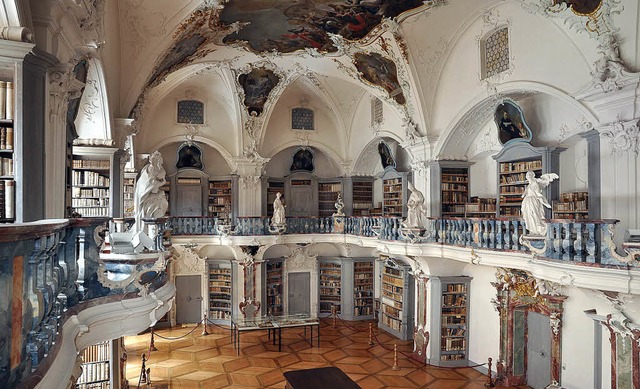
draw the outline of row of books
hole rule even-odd
[[[72,197],[77,198],[83,197],[106,198],[110,198],[109,190],[102,188],[88,188],[72,187]]]
[[[444,191],[467,191],[467,185],[445,183],[441,184],[441,189]]]
[[[441,347],[442,349],[447,351],[462,350],[466,350],[466,339],[464,338],[442,338],[441,341]]]
[[[74,211],[80,214],[80,217],[106,217],[110,216],[110,209],[107,207],[88,207],[84,208],[80,207],[76,207],[78,208],[74,208]]]
[[[579,201],[566,202],[558,203],[554,203],[554,211],[562,212],[581,211],[588,211],[587,200],[581,200]]]
[[[442,202],[446,203],[449,202],[461,203],[467,201],[467,197],[466,193],[456,192],[446,192],[442,193]]]
[[[341,192],[343,186],[339,183],[334,183],[332,184],[319,184],[318,190],[321,192]]]
[[[72,180],[72,186],[95,186],[108,187],[110,184],[110,180],[109,178],[92,171],[73,171]]]
[[[110,169],[110,164],[108,160],[86,160],[74,159],[72,163],[72,168],[77,169]]]
[[[560,196],[560,201],[563,202],[584,201],[586,202],[588,199],[588,192],[569,192],[567,193],[562,193]]]
[[[542,160],[536,160],[534,161],[522,162],[518,162],[500,163],[500,173],[519,172],[524,172],[532,170],[538,170],[542,169]]]
[[[14,114],[15,101],[14,88],[14,83],[7,81],[0,81],[0,119],[13,120]]]
[[[464,210],[468,213],[475,212],[496,212],[496,205],[494,204],[486,204],[470,203],[465,204],[466,210]]]
[[[13,176],[13,159],[11,158],[6,158],[2,157],[1,159],[0,157],[0,176]]]
[[[467,288],[466,284],[465,284],[459,283],[461,284],[448,284],[447,287],[447,292],[450,293],[465,293],[467,292]]]
[[[15,219],[15,181],[11,180],[0,180],[0,219]]]
[[[12,150],[13,148],[13,128],[9,127],[9,128],[2,127],[1,129],[0,127],[0,149],[3,150]]]
[[[72,198],[72,205],[74,208],[81,207],[109,207],[109,198]]]
[[[209,188],[212,189],[225,189],[230,190],[231,188],[231,183],[228,181],[209,181]]]
[[[519,174],[515,174],[503,176],[500,177],[500,183],[501,185],[512,184],[525,183],[526,181],[526,173],[517,173]]]

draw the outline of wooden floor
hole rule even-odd
[[[311,346],[304,338],[303,330],[296,328],[282,330],[282,352],[267,339],[267,331],[243,332],[240,356],[231,344],[229,329],[208,325],[209,336],[202,336],[202,325],[194,330],[194,326],[160,330],[156,331],[155,346],[158,350],[151,352],[147,367],[151,369],[152,388],[285,388],[283,372],[291,370],[336,366],[346,373],[363,388],[437,388],[442,389],[465,388],[484,388],[487,378],[472,368],[451,369],[426,366],[408,358],[412,345],[411,341],[402,341],[374,327],[376,345],[369,346],[369,324],[364,322],[339,322],[334,330],[332,319],[323,319],[321,327],[321,347]],[[126,373],[131,387],[136,387],[141,369],[141,354],[149,354],[150,333],[124,338],[128,358]],[[398,371],[391,370],[394,364],[393,351],[394,343],[398,349]],[[169,338],[181,338],[176,340],[164,340],[161,336]]]

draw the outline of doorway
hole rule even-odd
[[[551,344],[550,317],[529,310],[527,317],[528,334],[527,349],[527,384],[534,389],[542,389],[548,386],[551,381]]]
[[[202,187],[199,185],[179,185],[177,187],[177,208],[176,206],[177,216],[203,216],[202,209]]]
[[[201,275],[188,275],[186,276],[176,276],[175,282],[176,290],[176,324],[197,323],[202,319],[201,313],[203,308],[202,303],[203,299],[201,293]]]
[[[310,314],[310,272],[297,272],[295,273],[289,273],[288,278],[288,313],[290,314],[303,313]]]

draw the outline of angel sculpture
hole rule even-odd
[[[548,186],[552,181],[560,177],[555,173],[542,174],[540,178],[536,178],[534,172],[528,171],[526,174],[526,180],[528,184],[522,196],[523,200],[521,206],[522,215],[524,219],[526,229],[528,230],[530,235],[539,236],[545,236],[547,231],[547,225],[544,221],[545,217],[545,212],[544,207],[551,208],[551,206],[541,191]]]

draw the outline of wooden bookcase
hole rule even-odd
[[[266,308],[265,313],[276,316],[284,314],[283,295],[283,261],[280,259],[270,259],[265,262],[265,274],[264,278],[265,282],[265,293],[263,293],[264,299],[263,303]]]
[[[353,301],[354,305],[353,309],[356,320],[368,320],[373,318],[374,312],[374,274],[373,261],[370,260],[366,261],[357,261],[353,262]]]
[[[447,168],[443,167],[441,170],[441,190],[442,212],[442,217],[465,217],[465,205],[468,200],[469,172],[469,168]]]
[[[266,216],[270,218],[273,216],[273,203],[276,198],[276,195],[279,191],[283,197],[285,194],[284,181],[280,180],[268,180],[266,188]]]
[[[498,154],[492,157],[498,162],[498,191],[497,216],[520,217],[521,211],[522,195],[527,184],[525,176],[528,171],[533,171],[537,177],[543,174],[559,171],[559,154],[566,149],[557,147],[534,147],[525,142],[517,142],[503,148]],[[543,193],[550,202],[558,199],[558,179],[545,188]],[[547,216],[551,216],[550,211]]]
[[[75,388],[80,389],[107,389],[111,388],[110,381],[110,373],[111,367],[110,363],[111,355],[111,341],[106,341],[87,347],[82,353],[82,372],[80,376],[76,381]]]
[[[0,137],[0,223],[9,222],[14,222],[16,214],[15,203],[15,187],[14,164],[14,132],[12,119],[6,119],[6,114],[0,121]],[[0,94],[5,93],[6,100],[6,86],[7,82],[0,80],[0,84],[5,84],[5,89],[0,88]],[[5,107],[0,107],[0,113],[4,112]]]
[[[471,277],[463,276],[445,277],[431,276],[430,280],[432,289],[431,310],[432,314],[431,321],[431,359],[430,363],[439,366],[468,366],[469,322],[469,298]]]
[[[72,173],[72,210],[85,217],[108,217],[118,214],[119,205],[118,196],[111,195],[120,191],[120,186],[117,178],[120,174],[114,174],[115,160],[117,148],[103,147],[73,146]]]
[[[352,179],[352,212],[353,216],[370,216],[370,211],[373,207],[373,181],[371,180],[363,181]]]
[[[413,300],[413,278],[409,273],[411,267],[404,265],[400,265],[390,259],[386,259],[381,269],[381,291],[379,320],[378,327],[403,340],[407,340],[413,335],[413,320],[412,316],[414,307]]]
[[[135,217],[135,206],[134,201],[135,185],[135,181],[136,173],[124,173],[123,190],[123,218],[131,218]]]
[[[208,216],[226,220],[230,220],[232,217],[233,204],[232,197],[232,180],[210,180],[208,184]]]
[[[340,260],[320,260],[319,265],[319,316],[323,317],[332,314],[332,306],[336,305],[336,313],[341,313],[341,299],[342,277],[342,268]]]
[[[232,312],[232,306],[233,274],[230,262],[214,261],[208,262],[209,314],[209,320],[216,322],[229,322]]]
[[[553,210],[553,219],[587,219],[589,214],[588,205],[588,192],[568,192],[560,194],[560,201],[557,202],[553,202],[552,206]]]
[[[383,192],[382,215],[385,217],[397,217],[401,218],[406,216],[407,188],[407,173],[398,172],[392,169],[387,169],[381,178],[383,185]]]
[[[342,193],[342,183],[337,181],[333,181],[329,182],[318,182],[318,217],[330,217],[336,212],[335,203],[338,197],[338,193]]]
[[[494,218],[496,215],[496,198],[484,198],[472,197],[469,202],[465,204],[465,217],[470,218]]]

